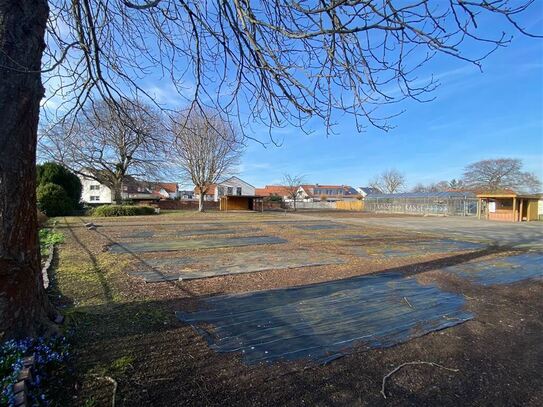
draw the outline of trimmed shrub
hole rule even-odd
[[[59,185],[52,183],[45,183],[47,184],[40,185],[37,190],[37,202],[39,210],[43,212],[47,217],[62,216],[67,215],[72,208],[72,202],[64,189]]]
[[[47,162],[37,166],[37,186],[53,183],[61,186],[66,192],[71,202],[72,209],[78,208],[82,190],[81,180],[73,173],[63,166],[52,162]]]
[[[154,208],[149,206],[142,206],[120,205],[102,205],[94,208],[92,212],[92,216],[99,217],[131,216],[146,215],[152,215],[156,213]]]

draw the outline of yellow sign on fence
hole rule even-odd
[[[340,210],[361,211],[364,209],[364,202],[362,201],[356,200],[358,201],[337,201],[336,204],[336,209]]]

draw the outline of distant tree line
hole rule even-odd
[[[468,165],[464,168],[462,178],[458,179],[446,180],[428,184],[418,183],[408,192],[434,192],[457,191],[484,191],[488,192],[511,191],[522,193],[534,193],[541,192],[542,184],[537,174],[521,170],[523,166],[522,160],[511,158],[499,158],[482,160]],[[378,189],[384,193],[406,192],[406,176],[398,170],[393,169],[384,171],[370,182],[370,186]]]

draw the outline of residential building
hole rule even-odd
[[[255,193],[257,196],[266,197],[270,197],[275,196],[280,197],[284,200],[289,200],[291,193],[289,187],[285,186],[277,185],[267,185],[263,188],[256,188]]]
[[[371,194],[380,194],[383,192],[378,189],[379,188],[369,187],[357,187],[356,190],[358,194],[364,198],[368,195]]]
[[[195,198],[195,194],[194,190],[180,190],[179,192],[178,190],[179,198],[182,200],[194,200]]]
[[[219,183],[210,185],[204,197],[204,200],[219,202],[221,197],[226,196],[256,196],[256,191],[255,187],[235,176],[233,176]],[[196,199],[199,199],[199,187],[194,189]]]
[[[121,196],[123,200],[141,201],[155,201],[167,199],[179,199],[179,192],[177,183],[142,181],[128,175],[123,182],[121,192]],[[109,204],[114,201],[114,194],[110,188],[91,178],[84,175],[79,175],[82,185],[82,189],[81,202],[92,205]]]
[[[350,186],[344,185],[325,185],[316,184],[312,185],[301,185],[298,189],[299,200],[309,202],[322,201],[333,202],[343,200],[351,200],[358,199],[360,196],[356,189]]]
[[[81,202],[89,204],[108,204],[112,203],[113,199],[113,195],[111,189],[101,184],[97,181],[91,178],[87,177],[83,175],[79,175],[80,180],[82,185]]]

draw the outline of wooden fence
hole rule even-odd
[[[341,210],[357,211],[361,211],[364,210],[364,202],[362,201],[356,200],[358,201],[338,201],[335,203],[336,209]]]

